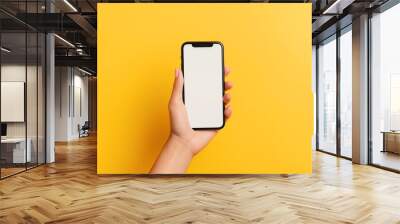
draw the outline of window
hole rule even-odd
[[[342,31],[340,38],[340,123],[341,121],[340,128],[340,154],[345,157],[352,158],[352,38],[351,25]]]
[[[318,149],[324,151],[332,153],[336,153],[336,77],[337,73],[336,68],[336,36],[333,36],[323,43],[319,45],[318,50],[318,108]]]
[[[400,55],[400,33],[398,27],[398,23],[400,20],[400,5],[397,5],[381,13],[373,15],[371,19],[371,86],[371,116],[371,123],[370,128],[372,144],[370,159],[373,164],[397,170],[400,170],[400,75],[400,65],[399,61]]]

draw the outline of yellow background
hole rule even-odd
[[[311,4],[264,4],[260,3],[244,4],[105,4],[98,4],[98,174],[128,174],[147,173],[150,169],[169,133],[169,121],[167,105],[173,83],[174,69],[180,66],[180,47],[183,42],[215,40],[224,43],[225,63],[233,70],[228,79],[233,82],[232,99],[233,116],[206,149],[196,156],[189,167],[188,173],[226,174],[247,173],[253,174],[270,173],[310,173],[312,169],[311,143],[313,127],[313,107],[311,71]]]

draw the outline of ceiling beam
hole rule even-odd
[[[97,32],[96,28],[95,28],[90,24],[86,18],[79,14],[68,14],[68,17],[72,20],[78,25],[92,38],[97,38]]]
[[[336,0],[326,7],[327,8],[323,10],[323,14],[342,14],[344,10],[345,9],[354,2],[356,1],[354,0]]]
[[[58,66],[75,66],[86,67],[91,68],[94,72],[96,69],[97,65],[97,61],[96,57],[88,56],[55,56],[55,65]]]

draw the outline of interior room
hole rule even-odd
[[[2,47],[1,66],[1,134],[2,138],[1,143],[1,169],[2,177],[6,177],[35,167],[45,162],[45,116],[44,112],[45,108],[45,76],[44,72],[45,60],[44,54],[45,38],[44,34],[39,33],[31,29],[25,29],[25,32],[18,31],[2,33],[1,38]]]
[[[372,56],[372,61],[371,76],[372,80],[371,93],[371,112],[372,158],[372,163],[380,166],[387,167],[391,169],[400,170],[399,139],[400,122],[399,118],[400,78],[400,68],[395,59],[399,51],[398,45],[394,44],[399,36],[399,32],[393,32],[393,27],[396,26],[395,21],[399,21],[400,17],[400,7],[397,5],[383,13],[375,15],[371,21],[371,51],[375,52]]]
[[[0,155],[0,223],[270,223],[400,223],[400,95],[400,29],[400,4],[398,0],[234,0],[230,1],[102,0],[1,0],[0,5],[0,115],[1,134]],[[147,173],[133,174],[131,164],[123,164],[125,170],[113,173],[99,172],[99,161],[108,155],[109,151],[121,152],[120,144],[105,149],[98,146],[105,125],[99,121],[109,117],[110,127],[130,126],[113,132],[107,137],[114,138],[124,136],[124,144],[132,141],[133,133],[155,144],[156,138],[166,133],[160,130],[127,133],[132,123],[117,117],[113,107],[101,111],[112,111],[106,114],[98,112],[104,102],[106,76],[99,71],[99,58],[113,57],[117,60],[120,55],[99,55],[106,50],[100,47],[100,37],[99,10],[100,4],[153,6],[167,6],[198,4],[199,10],[205,5],[228,4],[278,4],[294,6],[310,5],[311,11],[309,17],[310,52],[296,52],[297,56],[306,55],[310,62],[309,87],[313,108],[309,107],[310,114],[295,114],[295,119],[304,120],[312,113],[312,135],[309,140],[310,172],[240,173],[182,173],[154,174],[151,169]],[[235,116],[246,110],[239,101],[238,93],[251,82],[236,82],[232,85],[224,83],[223,95],[228,90],[232,97],[232,114],[225,114],[228,99],[223,98],[224,119],[229,118],[227,126],[213,134],[223,135],[234,127]],[[128,52],[122,57],[137,57],[127,36],[109,35],[124,44],[124,48],[114,42],[106,46]],[[170,73],[153,83],[154,93],[166,88],[159,83],[179,80],[179,70],[176,74]],[[232,53],[244,47],[226,43],[225,60],[238,64]],[[146,24],[153,19],[143,15],[141,21],[130,22],[133,27],[112,23],[118,29],[134,31],[138,23]],[[255,89],[266,94],[271,94],[281,105],[290,107],[290,102],[280,102],[283,92]],[[171,32],[170,24],[165,24],[165,35],[157,46],[164,44],[180,31]],[[240,80],[240,69],[230,68],[231,73],[226,80]],[[220,162],[211,165],[223,168],[228,166],[228,156],[222,156]],[[130,109],[136,104],[115,99],[114,103]],[[126,95],[134,93],[137,100],[142,96],[137,88],[126,89]],[[129,85],[122,74],[112,74],[112,79]],[[165,99],[165,118],[171,115],[171,102]],[[283,142],[275,146],[275,156],[286,149]],[[153,121],[165,126],[170,124],[168,120],[159,117]],[[280,37],[285,40],[285,30],[293,29],[301,33],[298,27],[284,27]],[[287,42],[287,49],[277,53],[276,57],[284,55],[294,46]],[[138,66],[139,61],[133,59],[130,64],[121,61],[121,66]],[[285,133],[278,132],[277,136],[302,135],[289,130]],[[247,141],[237,145],[253,152]],[[271,130],[278,130],[277,124],[270,118]],[[262,25],[267,22],[260,20],[249,23],[249,27],[255,24]],[[251,55],[241,64],[252,65]],[[246,130],[244,136],[253,136],[252,130]],[[245,155],[235,156],[237,160],[245,160]],[[138,39],[148,39],[138,31]],[[167,88],[173,93],[178,84]],[[115,158],[124,160],[124,154],[118,154]],[[157,67],[161,64],[154,61],[150,66]],[[287,66],[288,62],[282,61],[278,65]],[[149,48],[147,57],[155,52]],[[253,40],[251,36],[244,35],[246,40]],[[288,165],[276,163],[278,168]],[[294,153],[287,157],[300,157]],[[277,70],[273,75],[283,75]],[[279,17],[275,22],[279,29]],[[163,140],[163,148],[169,144]],[[142,163],[150,163],[146,157]],[[146,108],[155,108],[151,103]],[[287,85],[294,81],[287,79]],[[273,141],[266,136],[265,141]]]

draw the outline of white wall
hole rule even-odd
[[[1,65],[1,81],[4,82],[11,81],[24,82],[26,85],[26,107],[22,108],[24,113],[26,109],[27,120],[23,122],[7,122],[7,137],[12,138],[24,138],[25,134],[29,140],[31,149],[32,161],[35,162],[37,157],[40,163],[44,162],[45,136],[44,98],[45,100],[44,91],[45,93],[44,84],[44,74],[41,66],[31,65],[25,66],[25,64],[11,63]],[[1,108],[1,110],[6,110],[10,108]],[[38,157],[36,153],[39,153]]]
[[[25,64],[23,65],[14,64],[11,64],[7,65],[2,65],[1,68],[1,81],[17,81],[26,82],[25,77],[26,73],[25,69]],[[23,122],[13,122],[11,123],[7,123],[7,137],[25,137],[25,123]],[[1,108],[1,110],[7,109],[5,108]],[[32,68],[31,67],[29,68],[28,66],[28,70]]]
[[[79,75],[75,75],[75,84],[76,86],[81,88],[81,101],[82,111],[81,116],[78,116],[78,123],[74,123],[75,127],[79,124],[82,125],[87,121],[89,120],[89,108],[88,110],[89,104],[89,95],[88,76],[83,76],[84,74],[80,72],[79,71]],[[76,136],[78,137],[79,133],[77,131]]]
[[[88,77],[75,68],[69,67],[56,67],[55,100],[55,121],[56,125],[55,138],[56,141],[67,141],[79,138],[78,125],[83,125],[88,119]]]
[[[69,118],[69,94],[70,76],[70,72],[69,68],[65,67],[56,67],[55,70],[55,141],[66,141],[70,138],[68,136],[69,130],[69,126],[68,122]]]
[[[36,78],[36,67],[32,66],[25,67],[25,65],[13,64],[6,64],[1,66],[1,81],[4,82],[11,81],[26,82],[25,78],[26,74],[26,68],[28,77],[29,85],[36,85],[36,80],[30,76],[34,75]],[[25,137],[25,122],[12,122],[7,124],[7,137]],[[28,96],[27,103],[28,103],[27,108],[28,112],[36,109],[36,88],[27,88],[27,98]],[[37,116],[36,118],[36,113],[27,113],[28,118],[28,122],[34,122],[36,125]],[[36,126],[32,125],[33,124],[28,124],[28,137],[31,132],[29,129],[31,127],[36,130]],[[29,105],[33,101],[35,104]],[[6,108],[1,108],[2,110],[6,110]]]

